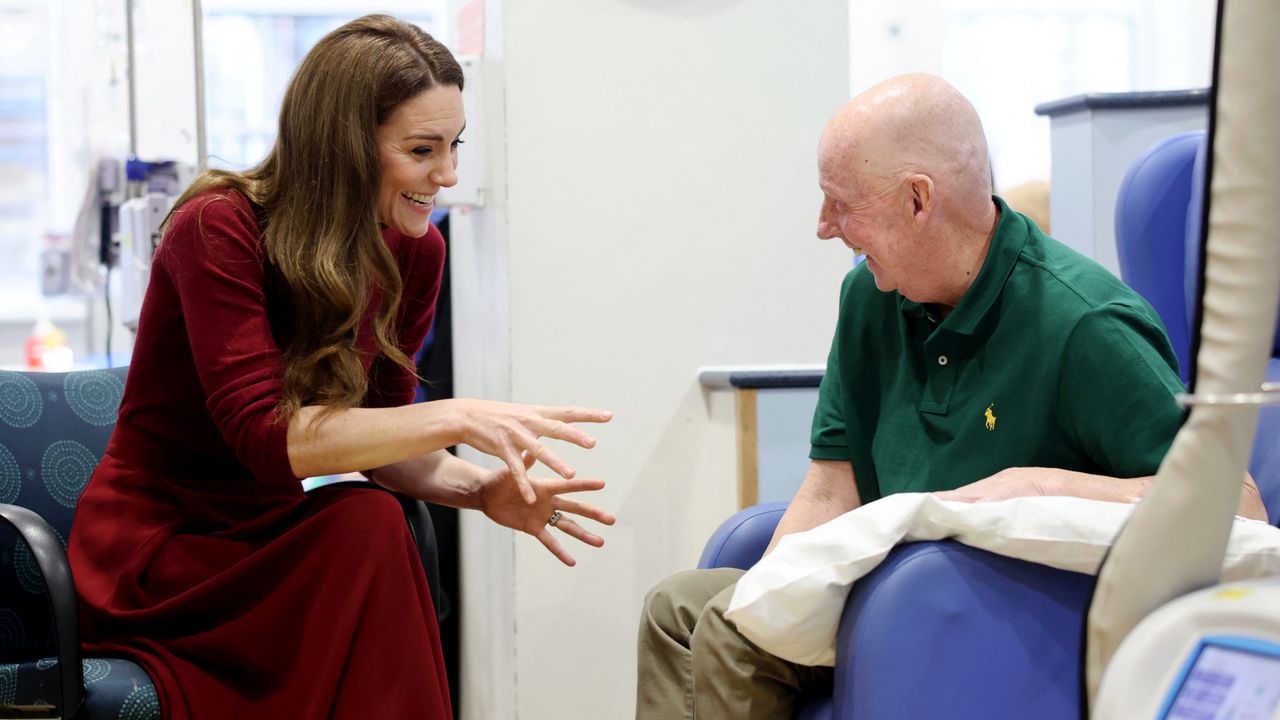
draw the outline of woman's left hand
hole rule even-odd
[[[551,532],[549,521],[555,513],[561,513],[554,528],[590,546],[602,547],[604,539],[582,527],[577,521],[569,517],[570,513],[607,525],[615,524],[615,516],[590,504],[564,497],[566,493],[601,490],[606,484],[601,480],[584,478],[562,479],[528,478],[536,496],[532,505],[526,501],[512,478],[510,468],[501,468],[485,480],[478,494],[480,509],[493,521],[503,526],[530,534],[536,538],[554,555],[569,567],[577,563]],[[533,464],[534,459],[526,453],[524,460],[527,468]]]

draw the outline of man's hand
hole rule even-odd
[[[964,502],[984,502],[1039,495],[1079,497],[1114,502],[1137,503],[1155,477],[1118,478],[1053,468],[1031,467],[1016,467],[1001,471],[989,477],[956,489],[933,493],[937,499]],[[1243,484],[1237,515],[1248,518],[1268,522],[1267,513],[1253,478],[1246,472]]]
[[[957,489],[935,493],[937,499],[964,502],[988,502],[1020,497],[1048,495],[1069,495],[1125,502],[1137,501],[1145,484],[1128,480],[1107,478],[1107,493],[1098,493],[1096,484],[1087,481],[1095,476],[1053,468],[1029,467],[1016,467],[1006,469],[988,477]]]
[[[1006,469],[986,478],[956,489],[934,493],[937,499],[964,502],[987,502],[1012,498],[1052,494],[1046,491],[1047,483],[1044,477],[1045,472],[1054,472],[1050,469],[1017,467]]]

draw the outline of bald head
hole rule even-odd
[[[950,85],[936,76],[916,74],[894,77],[857,96],[833,117],[823,133],[819,151],[819,183],[824,195],[817,231],[819,238],[841,239],[845,245],[867,255],[866,265],[881,292],[895,290],[910,300],[936,305],[944,314],[959,302],[984,262],[999,217],[992,195],[986,139],[974,107]]]
[[[945,80],[929,74],[908,74],[889,79],[856,96],[830,120],[821,138],[819,162],[826,174],[881,191],[916,173],[932,178],[940,205],[937,210],[954,221],[971,214],[983,215],[990,206],[991,184],[987,145],[979,118],[972,104]]]

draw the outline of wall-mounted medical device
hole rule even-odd
[[[171,195],[153,192],[141,197],[128,200],[119,208],[118,267],[120,280],[119,315],[121,323],[129,329],[136,332],[141,305],[149,279],[150,264],[161,235],[160,227],[172,206],[175,198]]]
[[[193,167],[172,161],[147,162],[133,158],[126,163],[126,175],[129,199],[119,205],[118,232],[114,239],[112,257],[103,263],[116,266],[119,272],[119,321],[128,329],[136,331],[142,301],[149,279],[151,261],[161,237],[161,225],[181,192],[191,181],[195,171]]]

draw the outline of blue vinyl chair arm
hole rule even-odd
[[[895,548],[882,564],[854,585],[843,612],[837,638],[836,672],[832,698],[806,698],[796,718],[879,718],[883,720],[963,720],[997,717],[1035,717],[1047,720],[1079,720],[1080,662],[1085,613],[1094,582],[1092,577],[997,555],[952,541],[910,543]],[[763,554],[787,503],[773,503],[744,509],[721,524],[706,545],[698,567],[750,567]],[[927,679],[929,692],[921,693],[921,679]]]
[[[1095,578],[998,555],[951,541],[900,544],[878,567],[855,584],[846,603],[838,633],[833,717],[893,720],[974,720],[992,718],[1033,717],[1042,720],[1079,720],[1081,702],[1081,654],[1086,613]],[[921,692],[922,681],[927,681],[928,692]]]
[[[64,548],[60,540],[50,525],[38,514],[26,508],[9,504],[0,504],[0,519],[14,529],[32,553],[45,584],[55,631],[60,689],[58,717],[72,719],[80,712],[84,699],[82,656],[79,638],[76,591]]]
[[[746,570],[756,563],[764,553],[788,504],[786,501],[754,505],[736,513],[723,522],[711,536],[705,546],[698,564],[699,568],[731,567]],[[824,696],[802,698],[793,720],[828,720],[840,716],[832,714],[832,697]]]
[[[776,502],[755,505],[735,513],[719,526],[706,543],[697,567],[706,568],[731,567],[746,570],[756,563],[764,553],[787,506],[788,502]]]
[[[1260,409],[1252,454],[1248,468],[1256,483],[1268,513],[1269,522],[1274,525],[1280,525],[1280,406],[1265,406]],[[1269,363],[1266,376],[1267,382],[1280,383],[1280,357],[1273,357]]]

